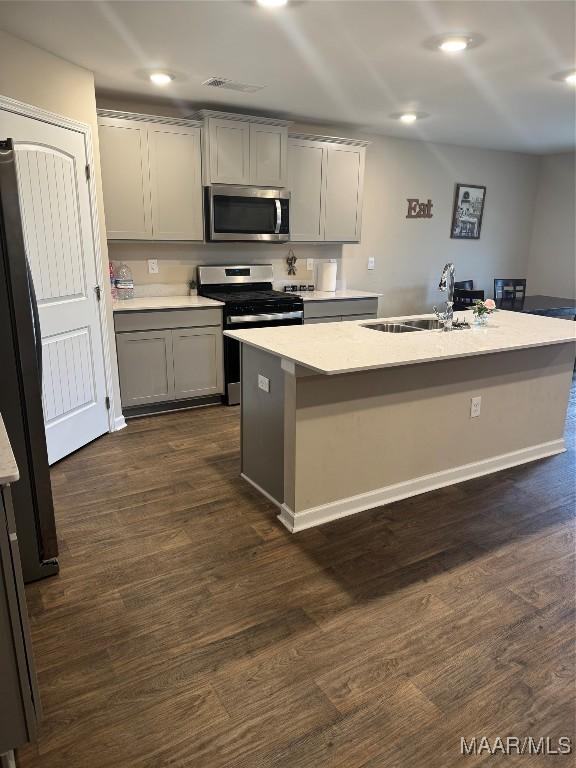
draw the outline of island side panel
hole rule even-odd
[[[565,344],[336,376],[296,376],[294,504],[286,504],[281,518],[293,531],[420,492],[564,450],[563,433],[574,360],[574,344]],[[471,397],[482,396],[481,417],[470,419]]]
[[[243,343],[242,347],[241,446],[241,469],[243,477],[256,486],[280,506],[284,499],[284,372],[281,367],[281,359]],[[258,378],[259,374],[269,380],[269,392],[258,387]]]

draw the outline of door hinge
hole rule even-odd
[[[90,166],[91,165],[87,164],[85,166],[85,171],[86,179],[89,180],[90,180],[91,176],[91,171]]]
[[[107,411],[108,410],[110,410],[110,398],[107,396],[105,399],[105,403]]]
[[[97,298],[97,301],[100,302],[101,300],[101,290],[100,286],[95,286],[94,290]]]

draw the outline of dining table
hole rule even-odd
[[[576,299],[537,294],[535,295],[528,295],[523,298],[511,299],[504,298],[496,300],[496,304],[499,309],[515,311],[531,314],[571,319],[576,319]]]

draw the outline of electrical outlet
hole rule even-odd
[[[158,261],[157,259],[149,259],[147,260],[148,266],[148,273],[151,274],[158,274],[159,272]]]
[[[270,389],[270,380],[266,377],[261,374],[258,374],[258,387],[265,392],[269,393]]]
[[[482,400],[481,396],[478,396],[471,398],[470,413],[470,418],[476,418],[480,416],[481,410],[481,400]]]
[[[306,261],[306,267],[309,272],[314,270],[314,259],[312,258],[308,258]]]
[[[368,270],[374,270],[375,268],[375,258],[373,257],[369,257],[368,260],[368,267],[367,265]]]

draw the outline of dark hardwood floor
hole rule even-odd
[[[573,766],[574,756],[523,757],[460,756],[460,737],[570,736],[574,744],[575,621],[574,517],[575,509],[574,401],[568,423],[569,453],[417,497],[292,536],[275,520],[275,510],[239,478],[239,410],[216,407],[131,421],[126,431],[106,436],[58,464],[52,474],[61,551],[61,575],[27,587],[44,716],[39,742],[18,753],[20,768],[442,768],[481,764]]]

